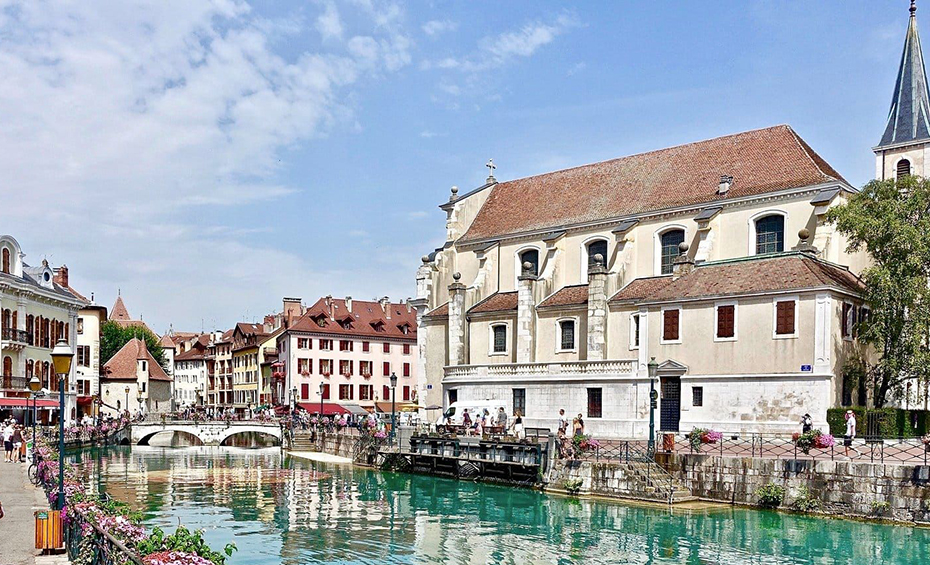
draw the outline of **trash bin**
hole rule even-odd
[[[662,435],[662,447],[663,451],[670,452],[674,451],[675,435],[670,433],[667,433]]]
[[[35,512],[35,548],[43,550],[55,550],[63,548],[63,537],[61,517],[60,511],[53,510]]]

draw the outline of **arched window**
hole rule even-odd
[[[901,159],[897,164],[896,168],[897,178],[901,178],[910,175],[911,168],[909,160],[905,159]]]
[[[608,257],[608,244],[606,240],[602,239],[598,239],[590,242],[586,245],[587,255],[587,264],[588,268],[594,265],[594,257],[597,255],[601,255],[602,261],[602,265],[606,266]]]
[[[10,250],[5,247],[2,250],[2,272],[9,274],[11,273],[10,262]]]
[[[756,254],[760,254],[782,252],[784,249],[784,216],[775,214],[762,217],[755,221],[756,241]]]
[[[672,229],[665,232],[660,235],[660,256],[661,274],[672,274],[674,262],[679,253],[679,245],[685,241],[685,231],[681,229]]]
[[[34,362],[32,359],[28,359],[26,363],[25,370],[26,372],[25,377],[30,380],[33,375],[33,372]]]
[[[3,376],[7,377],[12,375],[12,358],[9,356],[5,356],[3,360]]]
[[[520,265],[518,270],[520,274],[529,274],[535,276],[539,274],[539,252],[535,249],[529,249],[519,253],[519,261]],[[523,267],[524,263],[530,263],[531,267],[528,272],[524,272]]]
[[[2,327],[4,330],[10,327],[10,323],[11,319],[10,310],[5,308],[2,312]]]

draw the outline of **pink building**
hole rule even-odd
[[[316,302],[277,338],[278,366],[275,372],[275,385],[282,404],[286,400],[305,405],[311,411],[320,401],[320,384],[324,403],[357,404],[367,408],[375,408],[375,402],[390,402],[390,374],[397,374],[396,401],[398,405],[416,403],[416,311],[406,304],[390,303],[386,297],[378,301],[364,301],[323,297]]]

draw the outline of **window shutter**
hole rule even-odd
[[[778,301],[776,307],[776,334],[781,335],[790,335],[795,333],[795,301]]]
[[[663,314],[664,318],[663,339],[666,341],[675,341],[679,339],[679,315],[680,311],[676,309],[665,310]]]
[[[717,312],[717,338],[731,338],[735,336],[735,306],[731,305],[719,306]]]

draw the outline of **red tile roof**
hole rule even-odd
[[[113,321],[130,321],[131,318],[120,296],[119,295],[110,311],[110,315],[109,319]]]
[[[378,301],[352,300],[352,321],[348,328],[336,320],[344,320],[348,310],[346,300],[337,298],[319,298],[287,331],[318,333],[381,338],[389,337],[398,339],[415,340],[417,329],[415,308],[408,310],[406,303],[386,303],[390,318]],[[322,316],[325,326],[321,327],[314,319]],[[383,331],[378,331],[375,327],[378,321],[383,322]],[[408,326],[408,333],[404,334],[400,328],[404,325]]]
[[[562,288],[542,301],[537,308],[584,305],[588,303],[588,285],[586,284],[566,286]]]
[[[499,292],[489,296],[468,310],[468,314],[510,311],[516,311],[518,307],[518,294],[515,290],[510,292]]]
[[[103,366],[104,379],[115,380],[136,380],[137,360],[144,359],[148,361],[147,365],[150,380],[171,381],[171,379],[146,348],[144,341],[133,337]]]
[[[657,302],[683,300],[722,296],[731,296],[761,292],[795,291],[831,287],[855,294],[863,292],[864,285],[856,275],[842,267],[822,261],[803,253],[793,252],[782,254],[706,263],[696,266],[692,272],[675,280],[672,276],[656,277],[634,280],[611,298],[611,302]]]
[[[737,134],[496,184],[461,242],[465,243],[508,235],[615,218],[689,205],[695,205],[807,186],[843,179],[786,124]],[[717,195],[720,175],[733,176],[732,184],[726,196]]]
[[[447,318],[449,313],[449,303],[447,302],[429,312],[424,315],[424,317],[431,318]]]

